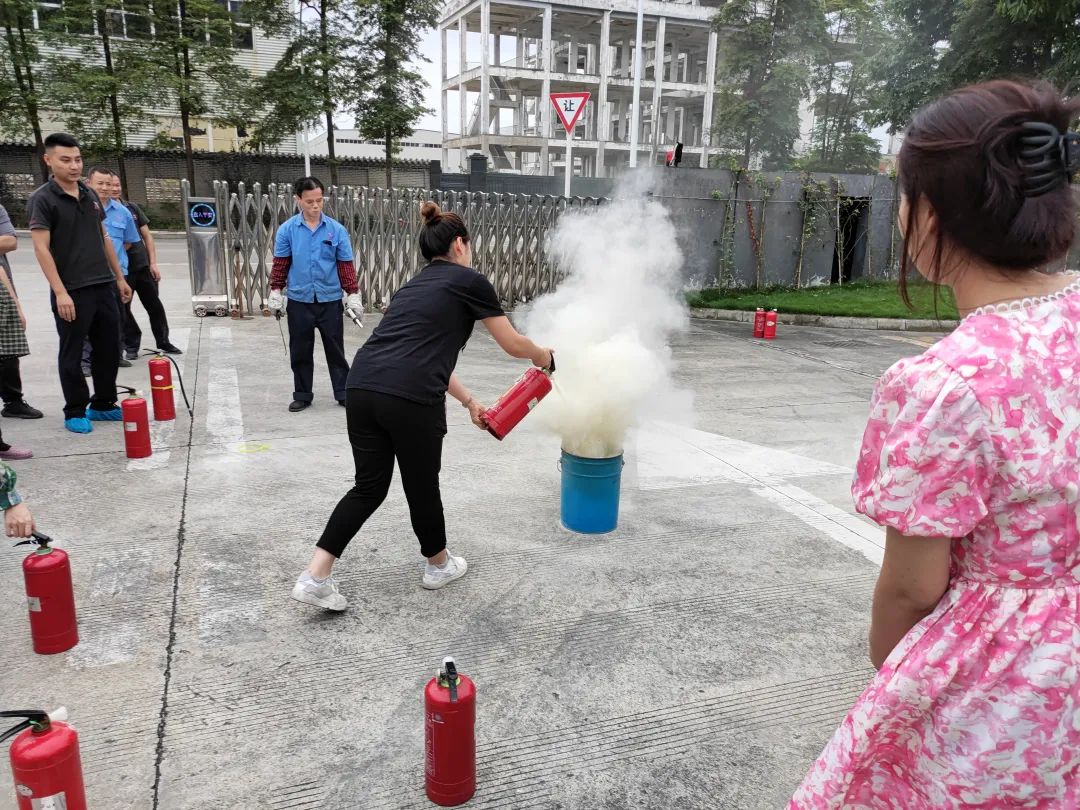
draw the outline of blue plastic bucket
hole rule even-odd
[[[562,524],[571,531],[586,534],[598,534],[614,531],[618,521],[621,473],[624,461],[621,454],[615,457],[598,459],[578,457],[563,450],[560,463],[561,475],[561,514]]]

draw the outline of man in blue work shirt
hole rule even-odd
[[[344,337],[342,297],[347,295],[344,305],[352,317],[359,317],[362,309],[349,234],[339,222],[323,214],[324,185],[315,177],[305,177],[293,183],[299,212],[280,226],[276,236],[268,306],[278,314],[284,305],[283,288],[289,300],[286,310],[290,335],[290,356],[294,377],[294,394],[288,411],[299,412],[313,402],[314,330],[319,329],[326,357],[335,397],[339,405],[344,406],[349,365],[344,353]]]
[[[127,279],[129,271],[129,258],[127,249],[130,245],[141,242],[141,236],[131,212],[119,201],[114,193],[113,182],[115,173],[108,169],[100,167],[92,167],[87,176],[88,184],[96,192],[104,207],[105,216],[104,224],[118,258],[123,275]],[[84,377],[89,375],[91,355],[90,345],[88,341],[84,344],[83,361]],[[125,317],[130,305],[120,304],[121,326],[120,331],[122,348],[124,335]],[[129,367],[133,364],[124,357],[122,351],[118,362],[121,367]]]

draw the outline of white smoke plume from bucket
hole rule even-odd
[[[536,300],[524,316],[525,333],[540,343],[556,349],[555,389],[538,408],[534,418],[541,426],[559,435],[565,451],[581,457],[604,458],[621,454],[628,429],[650,419],[683,421],[689,410],[690,393],[678,391],[672,379],[671,336],[688,325],[688,314],[681,295],[682,257],[670,217],[660,203],[638,194],[619,198],[598,208],[564,214],[549,239],[548,252],[567,275],[555,291]]]

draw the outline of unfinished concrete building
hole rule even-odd
[[[565,172],[566,137],[549,100],[549,93],[588,91],[592,98],[575,127],[572,155],[573,173],[579,176],[615,176],[629,166],[638,0],[560,0],[551,3],[528,0],[451,0],[440,21],[444,166],[449,149],[488,154],[493,170],[547,175]],[[638,165],[663,163],[666,152],[678,142],[683,143],[683,165],[707,165],[718,37],[709,24],[722,0],[644,1],[643,53],[638,124]]]

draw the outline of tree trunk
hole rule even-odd
[[[43,183],[48,181],[49,172],[44,160],[44,146],[33,76],[33,66],[28,58],[28,45],[26,41],[26,28],[20,14],[15,21],[20,38],[17,45],[11,22],[5,15],[5,32],[17,84],[24,97],[26,114],[33,133],[39,176]]]
[[[118,175],[121,183],[123,199],[129,199],[129,193],[124,152],[124,138],[117,94],[110,38],[108,33],[107,20],[104,10],[100,10],[98,14],[99,27],[105,64],[106,72],[112,82],[109,98],[110,111],[112,120],[114,157],[117,159]]]
[[[330,176],[331,187],[338,186],[338,170],[335,143],[335,130],[333,118],[334,108],[333,99],[331,91],[331,80],[329,62],[329,26],[328,22],[329,0],[320,0],[320,41],[322,98],[323,108],[327,130],[327,154]]]
[[[191,61],[189,46],[185,43],[180,46],[182,62],[179,66],[182,71],[179,101],[187,178],[192,194],[197,194],[193,153],[191,126],[191,92],[194,71]],[[181,38],[185,36],[186,12],[186,0],[179,0],[177,7],[179,32]]]
[[[388,128],[385,133],[385,147],[386,169],[386,185],[388,189],[393,188],[392,169],[392,165],[393,143],[390,131]]]

